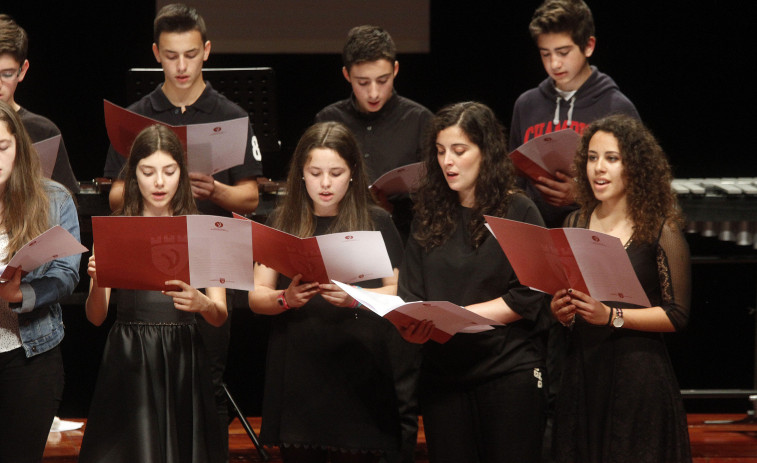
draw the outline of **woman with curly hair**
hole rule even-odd
[[[485,214],[544,226],[538,210],[530,199],[515,191],[513,166],[507,154],[504,129],[490,108],[474,101],[446,106],[435,115],[423,151],[427,174],[417,193],[415,219],[399,278],[399,295],[406,300],[448,300],[503,324],[489,331],[457,334],[444,344],[428,341],[432,324],[426,321],[412,325],[401,331],[405,340],[423,344],[419,397],[430,459],[434,462],[527,462],[539,460],[545,417],[546,398],[542,378],[544,366],[544,320],[550,318],[544,296],[520,284],[508,260],[493,235],[485,228]]]
[[[559,321],[571,329],[570,342],[556,408],[554,453],[558,462],[679,462],[691,460],[686,418],[678,384],[661,333],[682,330],[688,323],[690,296],[690,264],[688,247],[681,231],[682,217],[671,187],[672,173],[666,157],[656,140],[640,121],[626,116],[611,116],[592,123],[584,132],[575,159],[579,208],[566,219],[565,226],[586,228],[618,237],[624,245],[634,269],[653,307],[641,307],[609,301],[599,301],[577,290],[565,288],[554,294],[550,308]]]

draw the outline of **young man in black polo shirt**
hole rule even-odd
[[[209,56],[211,44],[207,39],[204,21],[195,9],[181,4],[171,4],[162,8],[155,17],[153,52],[164,72],[165,80],[152,92],[127,108],[132,111],[172,125],[184,125],[222,121],[248,116],[244,110],[213,89],[202,77],[202,66]],[[257,179],[262,173],[261,154],[254,139],[251,125],[249,124],[244,164],[211,175],[189,172],[193,194],[202,213],[212,215],[228,215],[232,212],[243,214],[255,211],[259,201]],[[216,329],[198,316],[198,324],[210,361],[218,408],[222,424],[228,423],[227,401],[222,385],[230,334],[230,316],[222,327]],[[117,178],[127,159],[110,146],[106,161],[104,175],[115,179],[109,195],[111,209],[116,210],[123,204],[123,181]],[[228,294],[227,308],[232,311],[234,294]],[[245,297],[242,305],[248,306]]]
[[[315,122],[336,121],[345,124],[356,137],[364,157],[369,178],[371,182],[392,169],[419,161],[424,132],[433,115],[425,106],[398,95],[394,88],[394,80],[398,73],[399,64],[396,58],[396,47],[389,33],[378,26],[362,25],[351,29],[343,49],[343,75],[352,88],[350,97],[327,106],[316,115]],[[388,198],[393,207],[392,214],[395,224],[405,240],[409,232],[412,205],[407,196]]]
[[[0,13],[0,99],[13,107],[19,115],[31,139],[34,143],[62,134],[57,126],[51,121],[20,106],[15,100],[15,93],[19,83],[23,81],[29,68],[29,62],[27,58],[28,46],[28,37],[24,29],[17,24],[10,16]],[[61,138],[52,175],[52,179],[64,185],[73,193],[79,193],[79,186],[72,169],[64,142]]]

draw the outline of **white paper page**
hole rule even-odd
[[[249,121],[247,117],[218,122],[187,125],[187,159],[189,172],[198,172],[210,175],[235,166],[243,164],[247,143],[247,132]]]
[[[190,269],[190,284],[196,288],[217,287],[224,287],[249,291],[254,289],[253,278],[253,264],[252,237],[250,221],[217,216],[197,215],[187,216],[187,228]]]
[[[382,317],[396,308],[404,304],[404,302],[399,296],[383,294],[367,291],[363,289],[334,280],[331,281],[338,286],[349,295],[360,302],[364,306],[372,311]]]
[[[61,135],[57,135],[50,138],[34,143],[33,145],[38,154],[42,169],[43,176],[47,178],[51,178],[57,158],[59,147],[61,140]]]
[[[452,335],[467,328],[474,328],[475,332],[487,330],[492,328],[490,325],[499,323],[493,320],[483,317],[460,306],[446,301],[421,301],[408,303],[394,310],[419,320],[428,319],[433,321],[436,328],[449,334]]]
[[[583,277],[592,297],[601,301],[625,302],[641,306],[648,307],[650,303],[634,271],[626,251],[618,238],[605,234],[586,229],[576,228],[565,228],[565,235],[573,251]]]
[[[60,258],[89,251],[77,239],[66,230],[59,225],[56,225],[29,242],[18,251],[7,265],[0,267],[0,275],[8,267],[20,268],[24,271],[29,272],[47,262]]]
[[[383,238],[379,231],[356,231],[316,236],[329,279],[350,283],[392,276],[393,270]]]
[[[332,280],[339,287],[370,310],[383,317],[394,310],[407,315],[417,320],[429,319],[433,321],[436,328],[449,334],[453,335],[459,331],[478,332],[492,329],[491,324],[499,324],[498,322],[488,319],[455,304],[446,301],[418,302],[405,303],[399,296],[386,295],[372,292],[336,281]]]

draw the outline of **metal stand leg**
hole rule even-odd
[[[249,424],[246,418],[230,393],[225,383],[221,383],[223,388],[229,401],[247,434],[254,444],[259,455],[263,461],[268,461],[270,457],[263,446],[260,443],[256,434]]]

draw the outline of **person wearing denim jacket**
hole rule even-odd
[[[0,284],[0,422],[6,423],[0,443],[0,460],[24,463],[41,461],[50,427],[62,397],[64,380],[63,363],[59,345],[64,333],[60,300],[72,293],[79,280],[79,255],[53,260],[23,275],[19,269],[6,281]],[[80,240],[78,217],[72,196],[65,187],[53,181],[41,178],[39,160],[17,113],[8,105],[0,100],[0,255],[4,263],[26,242],[50,227],[59,225]]]
[[[14,304],[12,310],[18,314],[21,339],[26,356],[30,357],[49,351],[60,343],[64,335],[64,330],[60,300],[72,293],[79,281],[79,267],[81,256],[77,254],[71,256],[57,259],[44,264],[23,277],[20,287],[24,300],[19,304]],[[50,200],[50,227],[60,225],[80,241],[80,233],[77,210],[70,194],[62,185],[46,179],[44,186]]]

